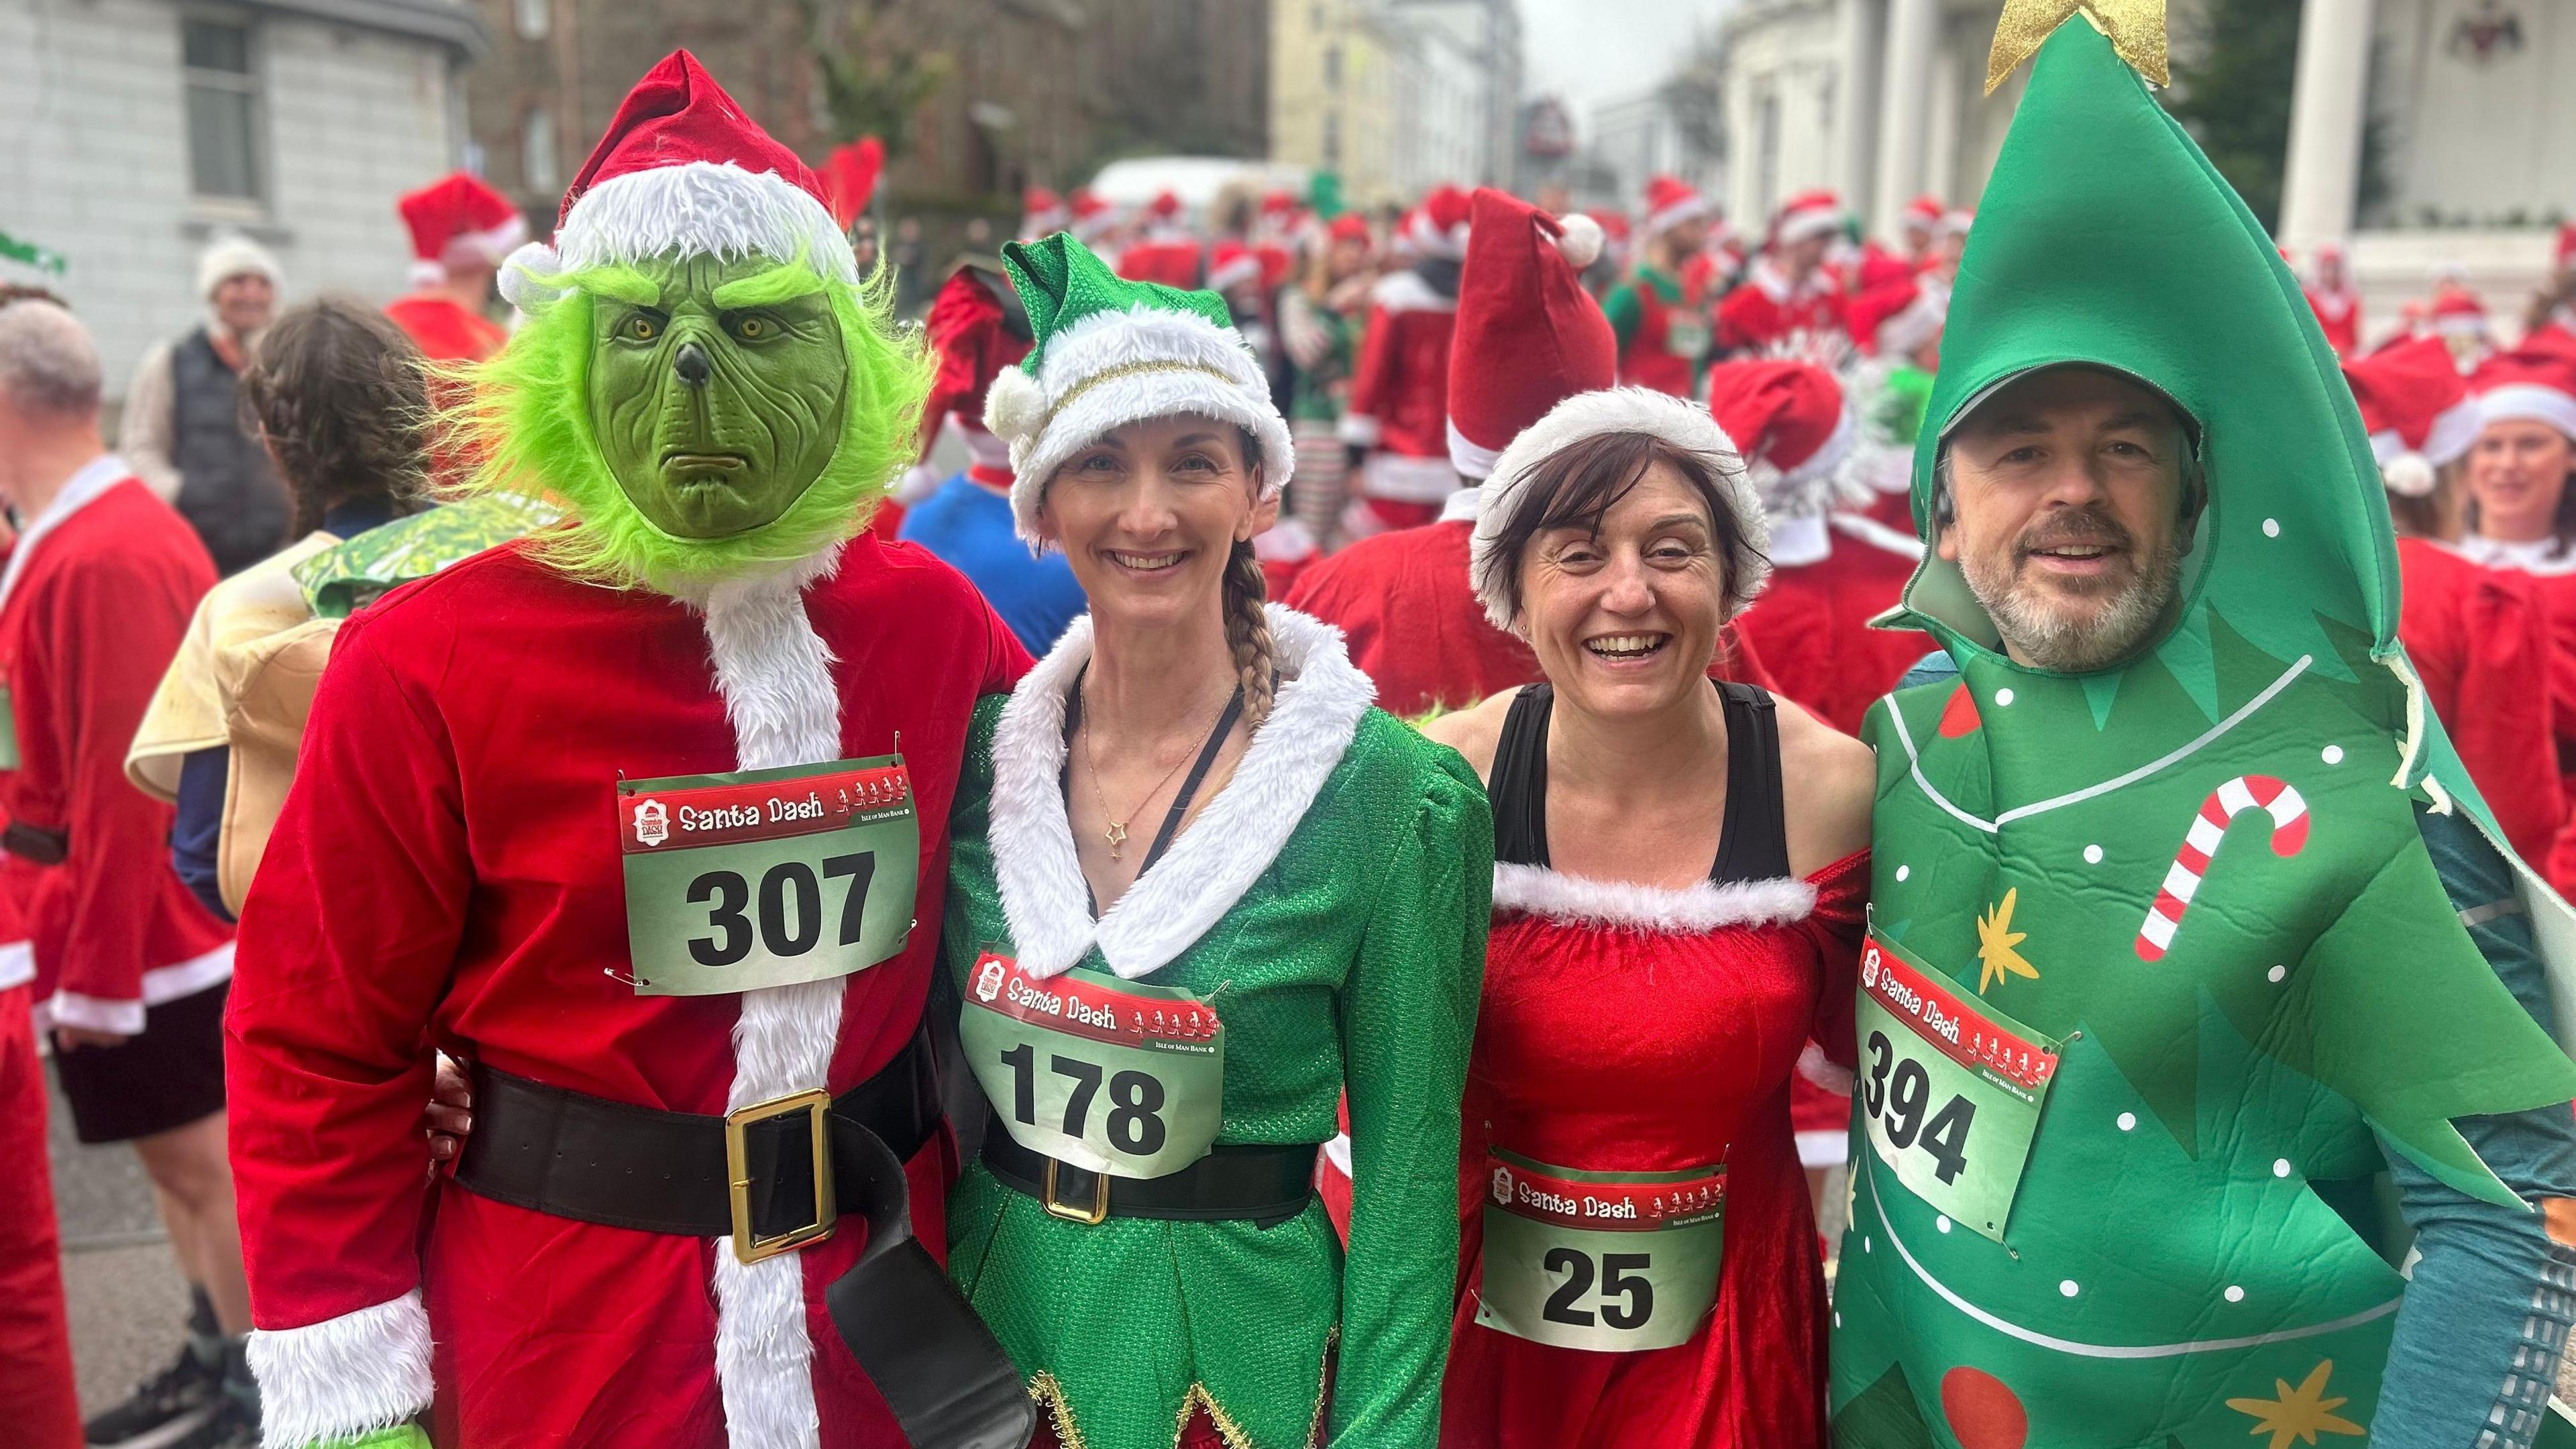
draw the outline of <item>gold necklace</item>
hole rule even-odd
[[[1115,818],[1101,787],[1101,770],[1098,764],[1092,734],[1093,713],[1085,699],[1081,728],[1086,758],[1091,768],[1094,796],[1108,822],[1104,834],[1112,862],[1123,862],[1123,845],[1129,837],[1127,823],[1160,793],[1182,766],[1195,756],[1186,753],[1146,793],[1124,819]]]

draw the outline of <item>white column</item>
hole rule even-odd
[[[1888,0],[1888,21],[1877,157],[1876,183],[1870,217],[1872,230],[1884,236],[1894,236],[1905,202],[1920,189],[1925,151],[1927,108],[1939,0]]]
[[[1953,28],[1944,26],[1936,37],[1929,92],[1921,191],[1941,198],[1946,205],[1956,208],[1964,204],[1957,191],[1960,123],[1964,107],[1961,85],[1963,70]]]
[[[2278,241],[2303,258],[2313,246],[2345,239],[2353,224],[2364,125],[2374,0],[2303,0]]]
[[[1876,138],[1878,93],[1881,82],[1877,40],[1884,21],[1883,0],[1841,0],[1837,42],[1839,65],[1835,95],[1835,122],[1839,169],[1835,183],[1848,207],[1859,208],[1870,203],[1873,186],[1872,166]]]

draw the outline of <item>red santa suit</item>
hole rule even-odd
[[[1935,644],[1921,632],[1874,630],[1867,623],[1895,605],[1921,557],[1922,544],[1864,517],[1844,514],[1812,515],[1773,522],[1773,572],[1762,596],[1739,622],[1783,695],[1803,705],[1840,732],[1856,734],[1869,705],[1890,690]]]
[[[2341,357],[2352,357],[2360,352],[2361,297],[2358,290],[2347,283],[2336,287],[2317,285],[2306,288],[2304,294],[2329,343]]]
[[[16,766],[0,773],[0,813],[8,820],[9,882],[32,941],[38,1010],[55,1024],[134,1035],[146,1027],[146,1009],[213,989],[232,973],[231,931],[192,897],[170,867],[167,847],[174,811],[126,783],[122,760],[169,659],[178,649],[199,599],[216,580],[210,561],[188,526],[110,454],[81,469],[23,534],[0,581],[0,644],[16,746]]]
[[[1754,261],[1746,280],[1722,297],[1717,308],[1717,346],[1725,352],[1759,352],[1792,342],[1801,336],[1838,335],[1843,329],[1841,292],[1821,270],[1796,283],[1787,278],[1768,255]]]
[[[297,778],[242,914],[247,948],[228,1023],[234,1162],[255,1329],[250,1348],[272,1444],[352,1438],[428,1410],[441,1445],[787,1449],[819,1443],[894,1449],[903,1434],[826,1315],[825,1293],[867,1247],[867,1217],[844,1214],[829,1238],[745,1262],[729,1238],[645,1228],[671,1194],[645,1179],[615,1205],[639,1224],[527,1207],[464,1185],[493,1180],[462,1167],[431,1181],[418,1121],[435,1047],[548,1102],[712,1146],[725,1113],[888,1079],[890,1063],[915,1064],[945,882],[947,808],[976,702],[1005,693],[1028,657],[965,580],[923,551],[863,534],[790,563],[692,587],[692,599],[579,581],[514,543],[397,590],[344,625],[312,707]],[[631,944],[626,861],[689,828],[685,802],[654,817],[621,808],[620,781],[818,767],[901,751],[918,828],[910,929],[889,956],[842,976],[709,994],[647,994]],[[567,256],[685,254],[708,243],[688,226],[711,207],[746,222],[760,256],[856,284],[848,254],[809,247],[833,226],[811,172],[755,127],[685,52],[640,81],[577,181],[541,276]],[[914,1131],[903,1170],[913,1232],[939,1253],[954,1144],[923,1116],[916,1078],[896,1083]],[[511,1131],[491,1092],[478,1092],[476,1129],[459,1162],[543,1139],[544,1112]],[[595,1123],[547,1164],[577,1177],[621,1136]],[[686,915],[728,941],[750,927],[719,892]]]
[[[1413,267],[1383,276],[1373,290],[1350,395],[1338,429],[1345,444],[1369,450],[1358,479],[1362,503],[1345,522],[1353,536],[1428,523],[1459,482],[1447,449],[1449,373],[1463,256],[1468,244],[1468,198],[1452,186],[1435,191],[1407,227],[1421,260]]]
[[[1146,210],[1146,236],[1121,252],[1114,269],[1126,279],[1158,283],[1186,290],[1200,287],[1205,250],[1183,225],[1183,206],[1176,194],[1168,191],[1159,194]]]

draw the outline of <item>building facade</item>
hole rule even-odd
[[[121,398],[134,366],[150,344],[189,329],[204,313],[194,286],[195,257],[210,238],[226,230],[252,235],[280,256],[289,300],[333,289],[385,300],[403,291],[411,247],[394,205],[399,195],[457,167],[468,152],[462,73],[485,43],[473,11],[450,0],[240,0],[220,5],[153,0],[0,0],[0,165],[0,229],[67,258],[58,278],[0,262],[12,279],[44,283],[64,295],[99,339],[111,399]]]
[[[2396,325],[2399,305],[2428,291],[2438,271],[2457,270],[2485,297],[2502,331],[2549,269],[2555,225],[2576,216],[2576,106],[2556,105],[2557,95],[2576,93],[2576,0],[2279,0],[2302,9],[2279,234],[2302,262],[2330,242],[2348,247],[2374,333]],[[1727,192],[1736,216],[1760,221],[1781,198],[1818,185],[1837,188],[1877,231],[1890,231],[1906,200],[1925,191],[1971,208],[1992,167],[2027,72],[2018,73],[1990,100],[1981,93],[1997,8],[1991,0],[1743,0],[1724,24],[1723,47],[1730,138]],[[2365,213],[2359,202],[2364,132],[2372,125],[2384,137],[2387,195]],[[2174,42],[2187,47],[2201,0],[2174,0]]]
[[[1339,176],[1346,201],[1363,206],[1406,204],[1437,183],[1512,185],[1514,179],[1522,66],[1520,21],[1514,0],[1276,0],[1271,7],[1271,157]]]

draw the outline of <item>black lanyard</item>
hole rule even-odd
[[[1231,731],[1241,717],[1246,697],[1239,684],[1212,730],[1173,801],[1136,874],[1139,879],[1166,853]],[[1068,701],[1064,731],[1067,757],[1059,779],[1070,814],[1070,770],[1072,745],[1082,723],[1082,682],[1087,673],[1087,664],[1075,681]],[[1093,915],[1097,916],[1096,896],[1092,898]]]

